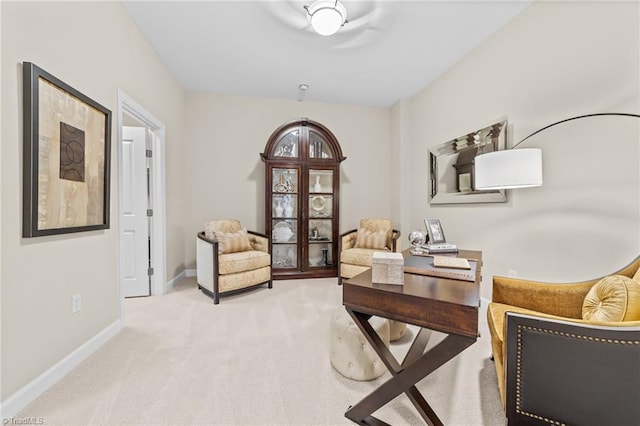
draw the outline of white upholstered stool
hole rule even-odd
[[[387,369],[354,322],[344,308],[340,307],[331,317],[331,326],[330,359],[332,365],[339,373],[348,378],[356,380],[372,380],[382,375]],[[390,335],[389,322],[385,319],[377,317],[370,317],[369,322],[385,344],[389,347]]]

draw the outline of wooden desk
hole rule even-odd
[[[430,426],[443,424],[414,385],[475,342],[478,336],[479,287],[481,278],[482,252],[461,250],[457,256],[478,261],[474,282],[449,279],[405,273],[403,286],[371,283],[371,269],[343,282],[343,303],[346,309],[393,376],[368,396],[347,410],[346,417],[359,424],[376,425],[387,424],[370,415],[404,391],[422,417]],[[373,315],[420,326],[420,330],[401,364],[395,358],[367,321]],[[434,347],[424,352],[432,330],[446,333],[447,337]],[[410,255],[408,249],[402,254],[406,257]]]

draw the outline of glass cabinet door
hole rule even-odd
[[[333,265],[333,204],[334,200],[333,191],[333,171],[329,170],[309,169],[309,176],[308,219],[308,266],[312,268],[315,267],[326,267]]]
[[[272,220],[272,238],[273,266],[279,268],[298,268],[298,235],[299,225],[298,220],[299,176],[298,168],[272,168],[272,210],[271,214]]]
[[[327,159],[332,158],[331,150],[328,145],[323,136],[312,130],[309,130],[309,157],[313,159],[319,159],[317,158]]]
[[[274,157],[298,158],[299,154],[299,131],[294,131],[284,135],[284,136],[280,138],[276,144],[274,151]]]

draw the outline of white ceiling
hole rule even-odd
[[[124,8],[150,41],[168,67],[187,90],[250,96],[386,107],[417,93],[530,4],[531,0],[418,1],[342,0],[346,8],[349,22],[334,35],[326,37],[315,34],[309,26],[303,6],[313,1],[284,0],[276,1],[237,1],[123,1]],[[310,88],[303,94],[297,87],[303,82]]]

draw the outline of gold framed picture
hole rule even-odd
[[[23,238],[104,229],[109,229],[110,187],[110,155],[111,111],[32,63],[23,62]]]

